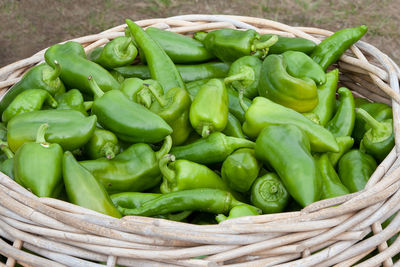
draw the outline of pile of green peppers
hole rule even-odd
[[[310,40],[259,34],[253,30],[222,29],[195,33],[194,38],[151,27],[143,29],[128,19],[125,34],[86,54],[82,46],[75,42],[52,45],[45,53],[45,63],[32,68],[7,93],[0,102],[1,123],[0,127],[1,171],[39,197],[54,197],[117,218],[129,215],[146,216],[202,224],[218,223],[233,218],[300,209],[314,202],[362,190],[379,163],[386,157],[394,145],[392,110],[388,105],[354,98],[350,90],[343,87],[338,89],[339,71],[332,66],[347,49],[365,34],[367,26],[340,30],[317,45]]]

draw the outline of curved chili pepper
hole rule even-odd
[[[377,166],[376,162],[373,157],[359,150],[353,149],[343,155],[339,161],[338,166],[338,173],[341,181],[347,188],[351,193],[363,190],[370,177],[375,170]]]
[[[253,216],[260,215],[262,211],[258,208],[254,206],[246,204],[242,204],[234,207],[229,211],[229,215],[228,217],[223,214],[220,214],[216,216],[216,221],[219,223],[229,219],[237,218],[247,216]]]
[[[33,67],[24,75],[20,81],[15,84],[5,93],[0,102],[0,113],[2,113],[14,99],[22,92],[29,89],[42,89],[47,91],[53,96],[60,94],[65,92],[65,88],[63,83],[59,77],[61,72],[61,68],[57,61],[53,64],[54,68],[53,68],[45,63],[43,63],[37,66]]]
[[[175,146],[172,148],[170,153],[174,155],[178,159],[185,159],[194,162],[202,164],[209,164],[223,162],[231,153],[237,149],[242,148],[254,148],[255,144],[254,142],[245,139],[226,136],[219,132],[214,132],[206,138],[202,138],[190,144],[182,146]]]
[[[84,115],[88,115],[87,110],[90,109],[85,104],[83,96],[79,90],[75,89],[72,89],[63,94],[59,94],[56,98],[58,104],[57,109],[61,110],[65,109],[76,110],[80,112]]]
[[[336,96],[336,92],[339,75],[338,69],[336,69],[326,74],[326,82],[323,84],[317,87],[318,97],[318,103],[316,107],[310,112],[318,115],[319,121],[322,126],[325,126],[331,119],[334,113],[336,102],[335,104]]]
[[[343,155],[349,151],[353,146],[354,144],[354,140],[352,137],[348,136],[344,136],[342,137],[336,137],[336,141],[339,147],[339,152],[328,152],[326,153],[333,167],[336,167],[337,163]]]
[[[65,151],[62,164],[64,182],[69,201],[74,204],[117,218],[121,218],[121,215],[113,204],[109,196],[104,188],[93,176],[88,170],[77,162],[71,152]]]
[[[237,138],[241,138],[245,139],[246,138],[242,130],[242,126],[240,122],[235,116],[230,113],[228,113],[228,119],[227,124],[226,126],[222,132],[223,133],[228,136],[236,137]]]
[[[190,111],[189,116],[191,124],[196,131],[204,137],[208,136],[211,133],[217,131],[222,131],[226,127],[228,116],[228,97],[224,83],[218,79],[212,79],[203,85],[195,97],[190,107]]]
[[[167,214],[175,212],[188,211],[201,211],[218,214],[228,212],[234,207],[243,203],[236,200],[233,197],[230,193],[219,189],[201,188],[203,189],[194,189],[168,193],[167,194],[163,194],[158,198],[145,202],[140,208],[130,209],[119,207],[118,210],[125,216],[129,215],[146,216],[150,216]]]
[[[361,117],[371,128],[365,133],[360,145],[360,149],[363,149],[367,153],[372,156],[379,162],[383,161],[393,148],[394,144],[394,138],[393,123],[392,119],[384,120],[380,122],[376,120],[366,111],[358,107],[356,110],[357,115]]]
[[[172,88],[178,87],[181,88],[185,88],[184,83],[179,73],[174,64],[159,44],[153,41],[153,39],[139,26],[132,21],[127,18],[126,22],[135,41],[143,52],[146,58],[151,75],[151,78],[158,81],[163,88],[164,92],[166,92]]]
[[[304,207],[320,199],[321,193],[321,183],[317,166],[310,152],[310,142],[305,132],[295,125],[288,124],[286,125],[271,125],[264,128],[259,135],[256,141],[255,153],[257,158],[264,163],[270,165],[278,174],[290,195],[301,205]]]
[[[221,176],[223,181],[232,189],[239,192],[247,192],[251,187],[254,181],[258,176],[261,166],[255,157],[254,149],[242,148],[235,151],[230,155],[226,158],[222,165],[221,170]]]
[[[316,46],[312,54],[311,53],[311,58],[321,66],[325,70],[332,64],[337,61],[348,48],[359,40],[367,31],[368,27],[364,25],[359,26],[359,27],[343,29],[336,32],[332,35],[323,40],[320,44]]]
[[[22,92],[17,96],[15,98],[10,104],[4,111],[2,115],[2,122],[8,122],[12,118],[20,114],[37,110],[41,110],[43,105],[46,103],[52,108],[56,108],[58,104],[56,100],[52,97],[48,91],[41,89],[29,89]]]
[[[290,197],[285,187],[281,181],[275,173],[266,173],[266,174],[256,179],[253,184],[251,188],[251,203],[262,210],[264,214],[275,213],[282,212],[287,205]]]
[[[302,52],[306,54],[309,54],[315,49],[316,45],[314,42],[306,39],[297,37],[297,38],[288,37],[280,36],[278,34],[278,41],[270,47],[268,53],[271,54],[281,54],[287,51],[297,51]],[[269,39],[275,35],[271,34],[265,34],[260,36],[260,40],[261,42],[269,40]]]
[[[100,128],[96,128],[92,136],[84,148],[85,154],[91,159],[97,159],[102,157],[106,157],[107,159],[111,159],[115,157],[119,153],[120,149],[119,143],[117,138],[114,133]]]
[[[52,144],[45,141],[45,132],[49,126],[46,124],[42,124],[39,128],[37,132],[36,142],[27,143],[20,147],[15,154],[13,171],[16,181],[25,187],[39,197],[55,197],[59,194],[62,187],[62,163],[63,151],[60,145],[56,143]]]
[[[316,158],[316,161],[321,175],[322,187],[322,195],[321,199],[333,198],[342,195],[349,194],[349,190],[343,185],[332,164],[327,154],[326,153]]]
[[[61,69],[60,77],[67,87],[79,89],[83,93],[92,94],[87,77],[93,75],[102,91],[108,91],[113,89],[117,89],[121,86],[108,71],[99,65],[87,59],[84,49],[80,43],[70,41],[63,44],[56,44],[47,49],[45,53],[45,61],[51,66],[53,66],[55,60],[59,62]]]
[[[123,36],[119,36],[109,42],[103,47],[99,47],[91,51],[88,56],[88,59],[97,63],[107,69],[111,69],[122,66],[127,65],[132,63],[136,57],[138,53],[137,49],[133,43],[131,38]]]
[[[354,110],[355,108],[354,99],[352,94],[350,90],[344,87],[338,89],[340,103],[335,115],[327,124],[326,127],[335,137],[342,136],[350,136],[353,130],[355,121],[355,114]]]

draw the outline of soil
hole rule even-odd
[[[89,1],[67,0],[50,1],[46,0],[0,0],[0,67],[21,59],[28,57],[38,51],[55,43],[81,36],[96,33],[123,23],[126,18],[137,20],[149,18],[166,17],[185,14],[225,14],[242,15],[266,18],[295,26],[312,26],[335,31],[345,27],[350,27],[365,24],[369,26],[369,31],[363,39],[371,43],[393,58],[396,62],[400,64],[400,0],[355,0],[351,1],[341,0],[330,1],[326,0],[284,0],[280,1],[272,0],[241,0],[221,1],[197,0],[193,1],[183,0],[149,0],[135,1],[113,0],[93,0]]]

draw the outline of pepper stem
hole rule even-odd
[[[205,32],[196,32],[193,37],[195,39],[201,42],[203,42],[207,35],[207,33]]]
[[[246,66],[242,66],[241,71],[240,73],[226,77],[224,80],[224,83],[227,84],[231,83],[235,81],[252,80],[254,80],[254,70],[250,67]]]
[[[59,77],[59,76],[61,73],[61,67],[57,60],[54,60],[54,69],[53,71],[48,77],[49,80],[54,80]]]
[[[54,97],[49,94],[48,95],[46,99],[46,103],[53,108],[57,108],[58,104],[56,100],[55,101]]]
[[[159,103],[161,107],[165,107],[167,104],[167,102],[163,96],[161,96],[151,84],[148,84],[144,83],[143,85],[147,87],[147,88],[155,98],[158,103]]]
[[[175,184],[176,182],[176,180],[175,175],[176,177],[175,171],[169,168],[168,165],[170,162],[175,161],[175,156],[170,154],[168,154],[164,156],[159,160],[159,168],[163,176],[163,178],[167,180],[169,184]]]
[[[40,125],[40,126],[37,132],[36,139],[36,143],[46,143],[45,136],[45,134],[49,126],[46,122],[45,124]]]
[[[115,157],[114,148],[115,145],[113,143],[109,142],[107,143],[106,143],[102,149],[102,154],[104,154],[107,159],[113,159]]]
[[[202,129],[201,137],[202,136],[204,138],[208,137],[210,134],[211,133],[209,125],[204,125]]]
[[[243,99],[244,95],[243,96],[244,92],[244,90],[242,87],[239,91],[239,103],[244,112],[246,112],[247,111],[249,107],[247,105],[244,101]]]
[[[10,149],[7,142],[5,142],[0,140],[0,149],[4,152],[8,159],[13,158],[14,156],[14,154]]]
[[[276,35],[272,35],[269,39],[263,42],[258,41],[260,40],[255,40],[252,45],[251,50],[254,51],[265,49],[267,49],[276,43],[278,40],[278,36]],[[267,52],[269,50],[266,50],[266,51]]]
[[[360,108],[356,108],[355,111],[374,131],[379,131],[383,127],[382,123],[381,123],[374,118],[366,111]]]
[[[122,54],[125,53],[131,43],[131,38],[127,37],[129,38],[122,40],[122,41],[118,48],[119,48],[119,50]]]
[[[91,74],[88,78],[89,82],[89,86],[94,95],[95,100],[96,99],[101,97],[105,94],[104,93],[98,85],[92,76]]]
[[[164,140],[164,142],[160,149],[156,152],[155,153],[158,160],[162,158],[163,157],[168,154],[172,147],[172,139],[170,135],[168,135]]]
[[[93,101],[86,101],[84,102],[83,103],[84,108],[86,111],[90,110],[93,104]]]

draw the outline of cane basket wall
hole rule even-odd
[[[0,254],[7,258],[6,266],[13,266],[18,263],[24,266],[117,266],[210,266],[350,266],[356,264],[360,266],[400,266],[392,261],[392,257],[400,252],[400,241],[398,237],[390,247],[386,241],[400,231],[400,215],[396,215],[389,225],[383,230],[381,224],[400,209],[400,151],[399,106],[400,100],[399,87],[400,69],[390,58],[375,47],[360,40],[346,52],[335,66],[340,69],[340,84],[352,90],[355,96],[367,98],[372,101],[381,102],[392,105],[395,136],[395,147],[373,174],[364,190],[347,195],[314,203],[299,211],[239,218],[226,221],[217,225],[195,225],[152,218],[129,216],[119,219],[111,217],[55,199],[37,197],[0,172]],[[217,15],[185,15],[174,17],[136,21],[142,27],[152,26],[187,35],[200,31],[208,31],[221,28],[254,29],[262,34],[271,33],[291,37],[302,37],[318,43],[333,32],[313,27],[294,27],[266,19],[250,17]],[[21,60],[0,69],[0,87],[2,95],[33,66],[43,62],[45,49],[28,58]],[[103,45],[116,37],[124,35],[125,24],[100,33],[74,39],[85,47],[86,52]],[[4,240],[11,241],[11,245]],[[365,256],[373,252],[370,257]]]

